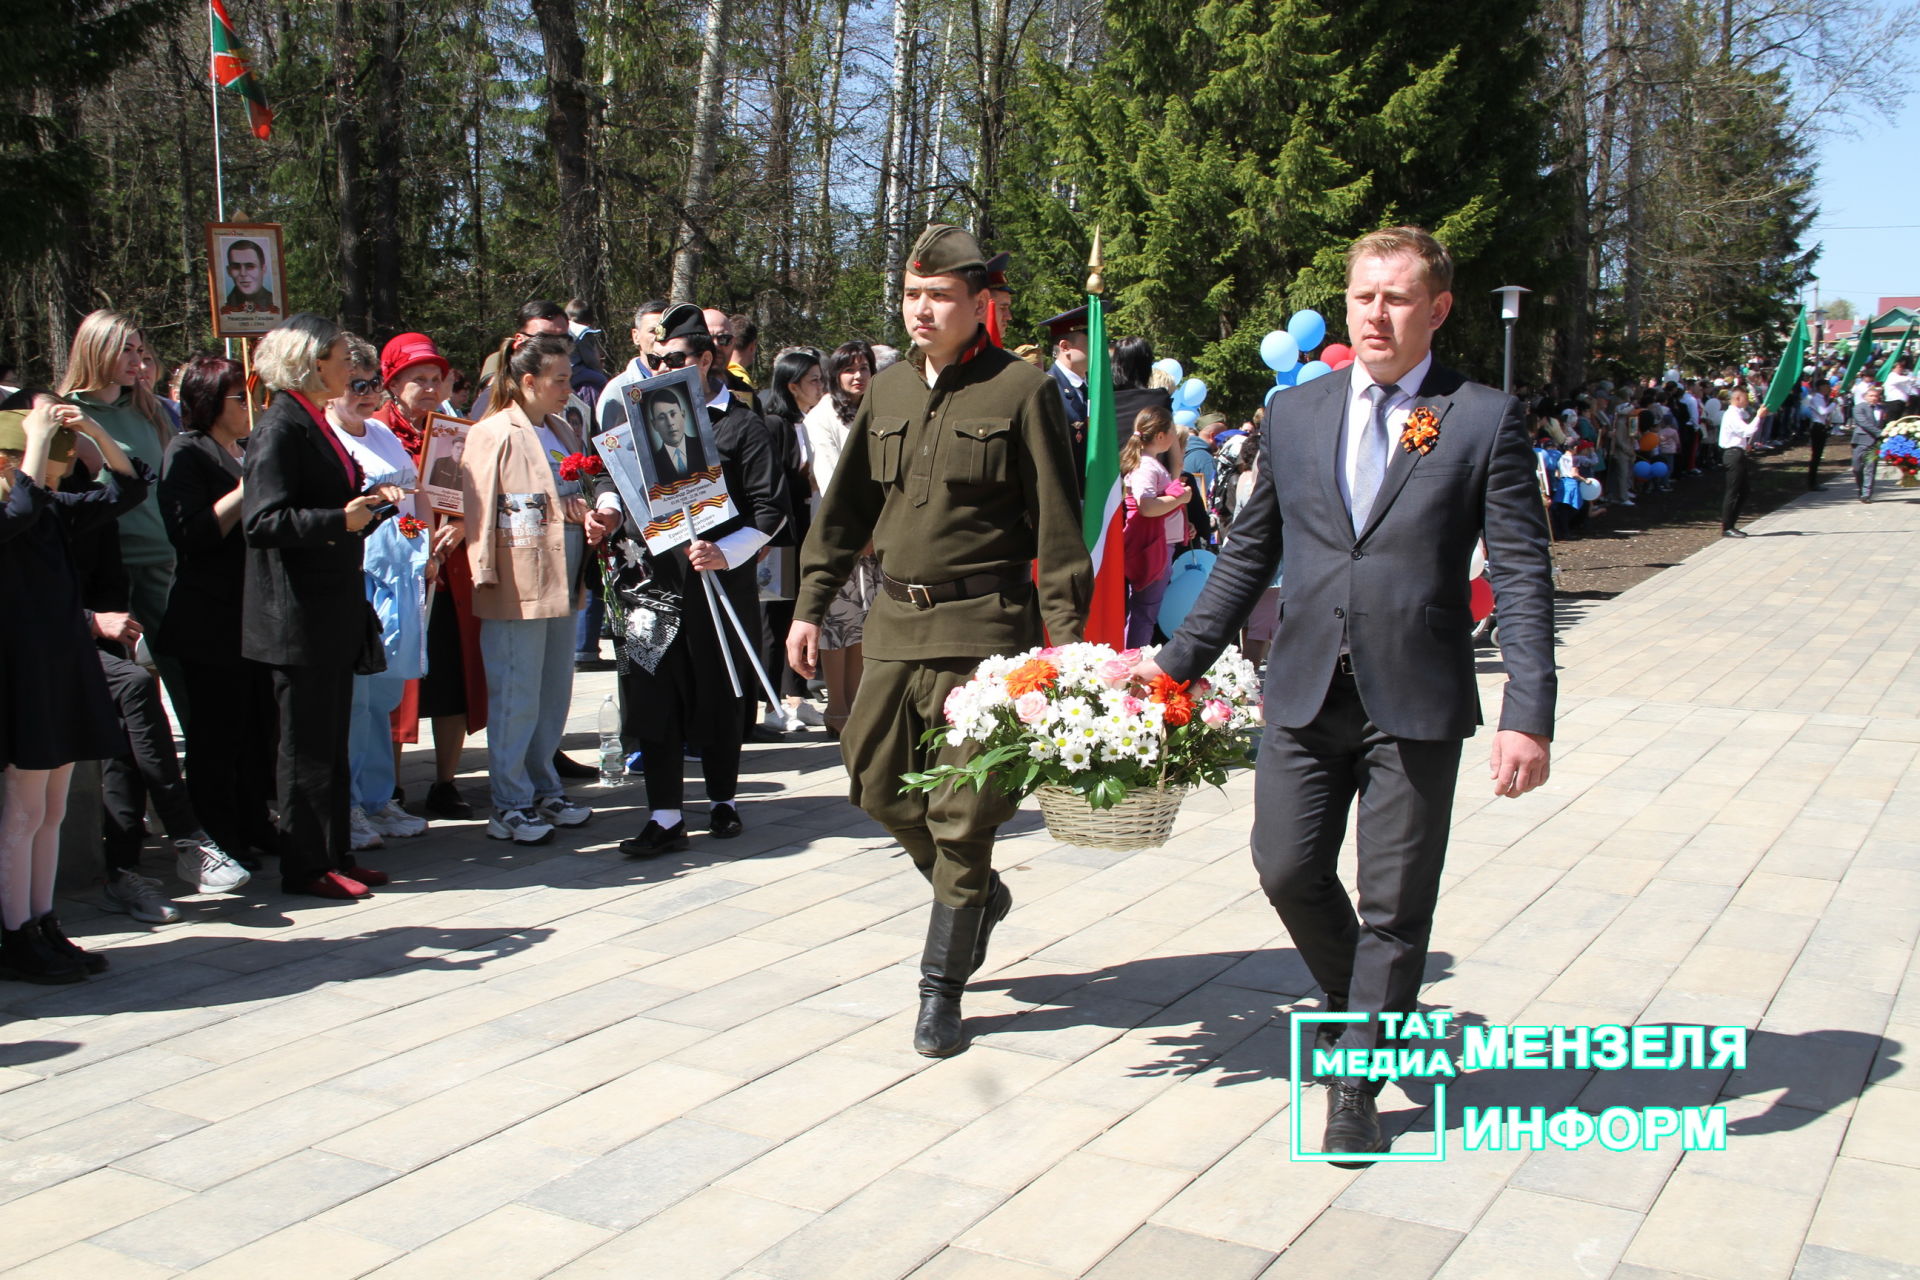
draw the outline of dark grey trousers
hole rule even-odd
[[[1268,727],[1257,765],[1253,855],[1260,882],[1305,962],[1334,1005],[1354,1012],[1413,1011],[1417,1005],[1448,837],[1452,802],[1463,745],[1459,739],[1426,741],[1392,738],[1369,720],[1352,677],[1336,675],[1318,716],[1302,728]],[[1336,872],[1349,807],[1357,795],[1358,914]],[[1370,1050],[1384,1047],[1377,1021],[1346,1026],[1338,1047]]]

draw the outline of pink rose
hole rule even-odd
[[[1131,717],[1138,717],[1144,713],[1145,704],[1138,698],[1130,694],[1123,697],[1121,701],[1121,709],[1124,715]]]
[[[1209,680],[1203,677],[1194,681],[1189,691],[1190,695],[1196,697],[1201,697],[1210,692],[1213,687]]]
[[[1131,667],[1137,665],[1141,659],[1142,653],[1141,648],[1129,648],[1116,654],[1116,659],[1125,662]]]
[[[1226,726],[1231,718],[1231,709],[1225,701],[1220,699],[1214,699],[1207,702],[1201,712],[1201,720],[1210,727],[1218,729]]]
[[[1133,664],[1118,657],[1102,661],[1098,669],[1098,677],[1108,686],[1116,688],[1125,685],[1132,676]]]
[[[1014,703],[1017,716],[1025,724],[1033,724],[1042,720],[1048,715],[1049,707],[1045,695],[1038,691],[1030,691],[1017,698]]]
[[[1060,651],[1060,646],[1048,646],[1038,650],[1038,656],[1043,658],[1056,656]]]

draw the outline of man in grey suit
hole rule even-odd
[[[1854,403],[1850,419],[1852,455],[1852,473],[1857,494],[1861,502],[1870,502],[1873,495],[1882,428],[1891,420],[1884,403],[1884,391],[1878,383],[1869,386]]]
[[[1199,677],[1242,627],[1286,552],[1280,616],[1269,656],[1252,847],[1261,884],[1334,1012],[1413,1012],[1422,979],[1464,739],[1481,723],[1469,606],[1469,561],[1484,535],[1508,678],[1490,760],[1494,793],[1515,797],[1546,781],[1556,689],[1548,533],[1520,402],[1433,364],[1430,342],[1451,308],[1452,262],[1445,248],[1419,228],[1400,227],[1365,235],[1349,249],[1346,309],[1355,365],[1273,397],[1254,489],[1189,619],[1141,673]],[[1324,1151],[1365,1156],[1385,1149],[1374,1098],[1382,1082],[1342,1076],[1331,1081]],[[1335,871],[1348,809],[1358,796],[1358,914]],[[1370,1051],[1393,1047],[1377,1016],[1339,1028],[1338,1049]]]

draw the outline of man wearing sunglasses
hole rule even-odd
[[[752,401],[754,397],[754,388],[733,370],[733,364],[736,352],[735,334],[731,320],[727,313],[715,308],[704,308],[701,314],[715,349],[714,368],[719,371],[728,389],[734,394]]]

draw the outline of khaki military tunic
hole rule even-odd
[[[841,740],[851,780],[851,799],[893,833],[948,906],[980,906],[989,891],[994,832],[1017,807],[1003,792],[943,787],[931,794],[900,792],[899,774],[963,758],[954,747],[928,752],[920,744],[926,730],[941,723],[945,698],[985,656],[1081,639],[1094,577],[1083,539],[1070,444],[1057,390],[1047,375],[985,341],[984,333],[929,388],[917,360],[894,365],[874,378],[848,436],[846,446],[805,543],[795,618],[818,624],[864,547],[872,540],[884,573],[900,582],[931,586],[981,574],[1004,575],[1008,589],[924,608],[880,593],[865,624],[863,681]],[[1037,560],[1037,585],[1026,577]]]

